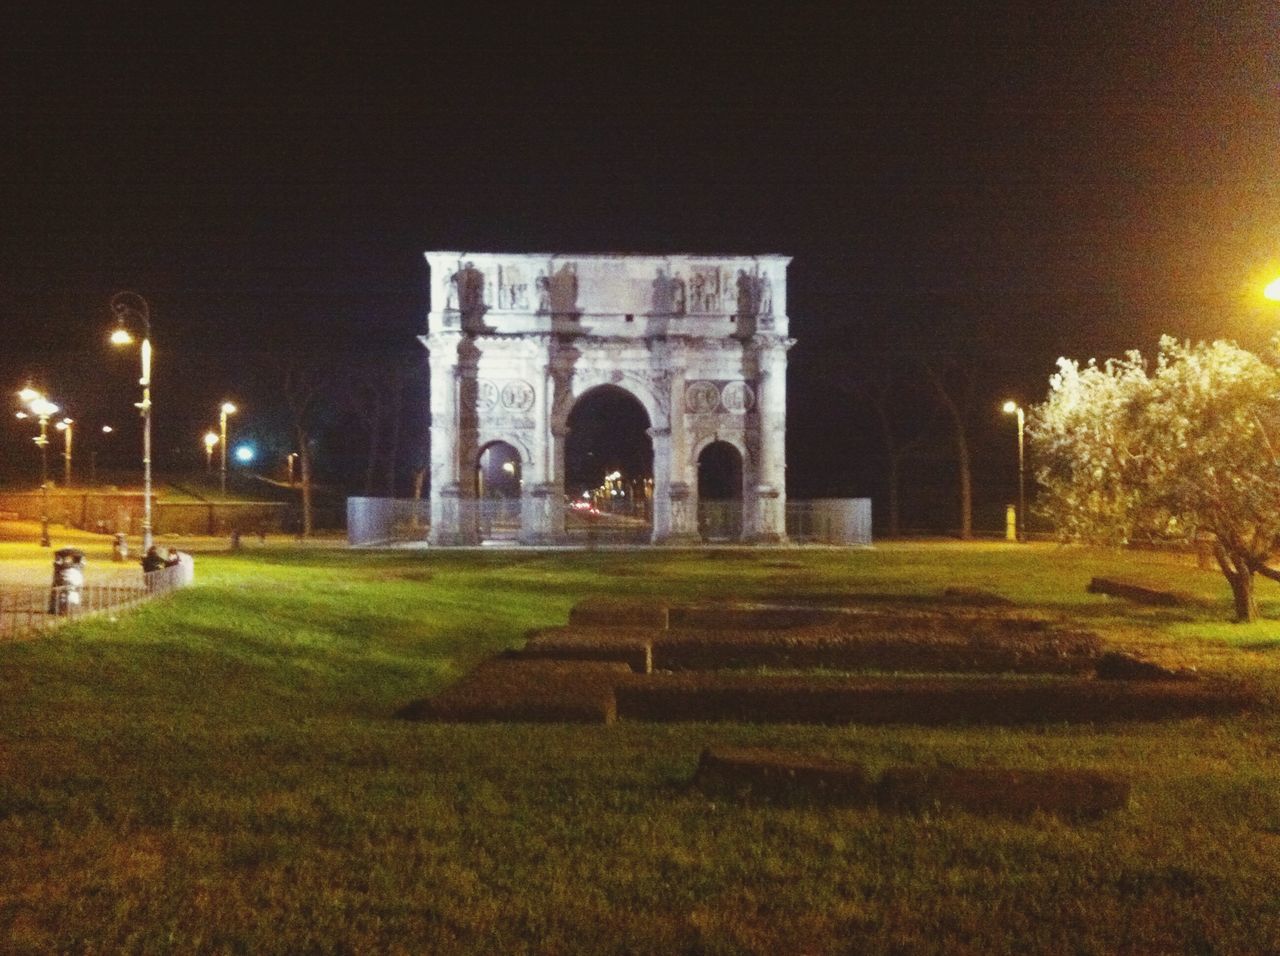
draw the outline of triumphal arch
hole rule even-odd
[[[756,542],[785,541],[785,426],[788,323],[786,308],[787,256],[505,254],[443,251],[426,253],[431,286],[428,334],[421,339],[430,351],[431,542],[444,545],[477,543],[477,466],[484,449],[501,441],[519,455],[519,541],[530,544],[556,543],[565,533],[565,448],[571,410],[583,397],[600,388],[625,389],[647,412],[653,453],[652,541],[675,544],[699,541],[697,472],[700,453],[714,442],[728,443],[741,455],[741,538]]]

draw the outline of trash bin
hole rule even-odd
[[[49,613],[59,615],[68,615],[81,606],[84,581],[84,553],[77,548],[63,548],[54,553],[52,581],[49,603]]]

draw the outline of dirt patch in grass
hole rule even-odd
[[[618,718],[657,721],[736,721],[749,723],[906,724],[937,726],[972,724],[1010,725],[1067,722],[1099,723],[1235,714],[1256,704],[1256,695],[1248,689],[1232,684],[1175,682],[1101,681],[1077,678],[1007,679],[1002,678],[770,676],[724,673],[686,673],[628,677],[615,688]]]
[[[548,628],[533,633],[520,653],[522,657],[536,659],[613,661],[625,662],[636,673],[650,673],[653,669],[652,647],[655,638],[665,632],[656,628],[620,627],[589,627],[570,625],[571,626]]]
[[[1093,771],[1061,768],[1034,770],[1002,768],[967,769],[898,767],[886,770],[877,783],[862,764],[772,749],[715,747],[704,749],[691,784],[710,796],[781,803],[865,807],[877,805],[886,810],[919,813],[945,807],[1021,820],[1040,812],[1071,820],[1091,820],[1127,806],[1131,790],[1128,779]]]
[[[444,722],[550,722],[611,723],[616,717],[614,683],[632,672],[628,664],[615,662],[536,660],[497,658],[484,663],[436,697],[415,701],[398,710],[396,716],[404,719]]]

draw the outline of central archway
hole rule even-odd
[[[628,391],[615,385],[602,385],[588,390],[576,400],[568,416],[565,449],[564,492],[568,503],[565,530],[570,539],[625,541],[648,541],[652,531],[653,452],[649,416],[642,403]]]

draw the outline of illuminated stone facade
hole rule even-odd
[[[653,450],[653,542],[697,542],[697,465],[701,451],[714,440],[730,443],[742,457],[743,538],[754,542],[785,540],[785,463],[786,359],[789,346],[786,292],[788,257],[494,254],[465,252],[427,252],[432,296],[425,343],[431,366],[431,542],[438,544],[474,544],[478,535],[466,505],[476,497],[475,469],[484,448],[501,440],[519,452],[521,472],[521,541],[531,544],[558,542],[564,535],[565,444],[570,410],[590,390],[610,384],[629,392],[647,411]]]

